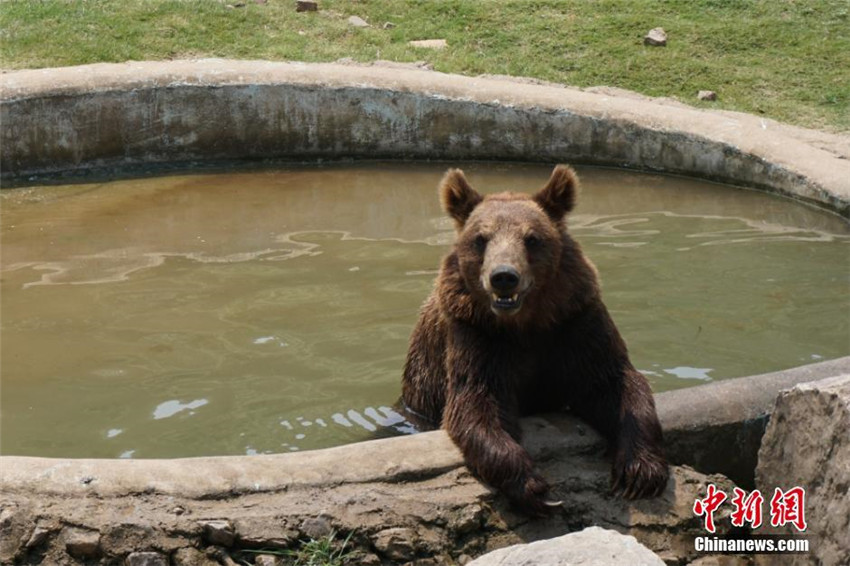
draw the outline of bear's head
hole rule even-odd
[[[527,318],[518,314],[532,309],[538,315],[547,308],[547,301],[551,301],[552,289],[547,290],[564,272],[564,246],[577,246],[566,234],[564,217],[574,207],[578,185],[576,174],[568,165],[557,165],[545,187],[533,195],[509,192],[483,196],[472,188],[460,169],[451,169],[444,176],[439,190],[443,207],[455,223],[458,233],[455,249],[457,255],[459,274],[467,291],[476,304],[487,307],[502,322]]]

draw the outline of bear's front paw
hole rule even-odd
[[[523,512],[529,515],[541,517],[550,515],[555,508],[560,507],[561,503],[547,500],[545,496],[549,491],[550,487],[543,477],[535,473],[531,472],[503,490],[513,505]]]
[[[664,491],[669,477],[669,471],[668,464],[662,455],[646,452],[635,454],[631,459],[617,458],[614,463],[612,474],[611,491],[621,495],[626,499],[633,499],[657,497]]]

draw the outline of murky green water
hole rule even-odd
[[[166,457],[286,451],[328,447],[406,428],[391,408],[400,393],[400,376],[410,330],[454,233],[437,205],[436,186],[446,164],[372,164],[122,181],[108,184],[10,190],[2,193],[2,367],[0,450],[4,454],[76,457]],[[570,225],[601,273],[605,299],[627,341],[635,364],[647,373],[656,391],[780,369],[850,354],[850,228],[840,219],[775,197],[676,178],[581,168],[584,191]],[[544,184],[550,167],[469,163],[464,169],[477,188],[532,190]]]

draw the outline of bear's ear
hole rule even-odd
[[[458,169],[449,169],[444,176],[439,187],[439,192],[442,205],[447,214],[455,220],[457,228],[461,229],[475,207],[483,200],[482,196],[471,187],[466,179],[462,170]]]
[[[574,208],[578,186],[578,179],[573,169],[567,165],[557,165],[554,169],[548,182],[533,198],[543,209],[552,220],[559,221]]]

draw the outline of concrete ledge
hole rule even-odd
[[[62,459],[0,456],[0,486],[3,492],[76,496],[117,497],[129,493],[142,493],[198,499],[215,498],[223,494],[263,493],[285,490],[294,486],[311,487],[350,483],[422,481],[463,467],[462,455],[442,430],[408,436],[377,440],[321,450],[273,455],[212,457],[152,460]],[[668,456],[673,463],[691,466],[704,473],[720,473],[743,485],[752,484],[760,441],[778,393],[795,385],[850,373],[850,356],[838,359],[767,374],[728,380],[656,395],[657,410],[664,430]],[[546,452],[555,449],[540,445],[538,450]],[[533,437],[526,443],[539,444]]]
[[[135,552],[160,552],[178,565],[177,555],[202,546],[211,550],[224,546],[237,557],[241,549],[290,547],[302,538],[327,534],[332,529],[356,533],[353,543],[368,564],[394,564],[416,559],[434,560],[428,564],[455,564],[462,555],[474,555],[506,545],[558,536],[593,524],[631,534],[672,565],[694,559],[693,536],[704,534],[690,507],[709,481],[730,492],[732,483],[721,475],[708,476],[686,467],[676,467],[664,495],[656,500],[627,502],[607,494],[609,464],[603,442],[592,430],[569,416],[556,414],[525,419],[526,445],[542,473],[552,482],[554,495],[565,502],[561,511],[550,519],[533,521],[513,514],[503,500],[469,474],[456,447],[443,431],[373,441],[319,451],[276,455],[197,458],[173,460],[68,460],[0,456],[0,561],[58,560],[68,552],[65,540],[87,539],[105,565]],[[660,394],[656,398],[672,461],[694,465],[709,473],[727,469],[737,474],[755,456],[777,392],[800,383],[849,373],[850,356],[809,366]]]
[[[216,161],[382,158],[463,160],[487,159],[585,163],[677,173],[773,191],[850,216],[850,137],[793,128],[750,115],[694,109],[668,100],[650,99],[614,89],[578,89],[496,77],[469,77],[396,67],[212,60],[93,65],[6,73],[0,79],[0,119],[3,123],[0,165],[5,184],[26,182],[29,177]]]
[[[199,499],[219,497],[223,494],[232,495],[281,491],[297,486],[305,488],[357,483],[419,481],[434,477],[463,466],[462,455],[445,433],[441,431],[353,444],[330,449],[272,455],[208,457],[152,460],[61,459],[29,457],[0,457],[0,487],[17,492],[72,496],[118,497],[130,493],[143,493]]]
[[[656,395],[657,410],[663,427],[668,457],[673,464],[687,464],[705,473],[718,473],[727,476],[740,486],[752,489],[761,440],[779,392],[801,383],[819,380],[850,373],[850,356],[772,373],[721,381],[696,387],[666,392]]]
[[[692,542],[700,527],[690,509],[707,481],[729,491],[733,483],[720,476],[709,477],[684,467],[674,467],[665,493],[657,499],[632,502],[608,495],[609,467],[604,444],[594,432],[569,416],[553,415],[546,419],[531,418],[524,421],[528,448],[542,473],[552,481],[553,494],[565,504],[549,518],[534,520],[514,514],[496,494],[468,473],[456,448],[441,431],[406,438],[384,439],[310,454],[130,462],[118,460],[63,461],[35,458],[3,458],[0,490],[0,562],[73,564],[73,557],[100,564],[124,564],[133,553],[157,553],[160,563],[213,565],[217,562],[177,558],[199,548],[222,564],[249,557],[245,550],[292,548],[305,538],[326,536],[333,530],[352,536],[351,545],[359,554],[354,564],[394,564],[453,565],[467,557],[512,544],[556,536],[593,524],[633,535],[649,548],[676,563],[694,554]]]

